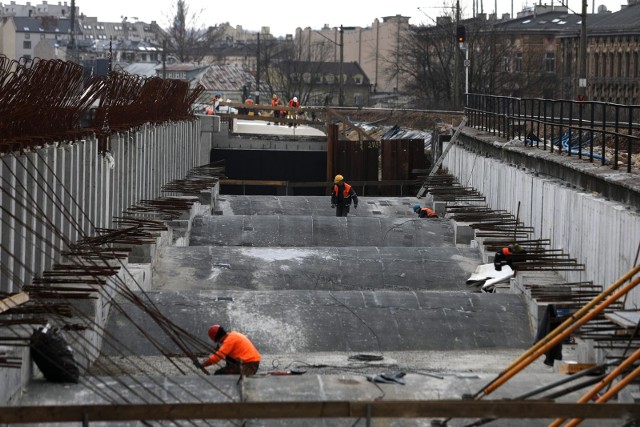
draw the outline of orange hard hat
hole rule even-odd
[[[222,337],[225,333],[226,332],[222,326],[215,324],[217,325],[213,325],[209,328],[208,333],[209,336],[212,341],[216,341]]]

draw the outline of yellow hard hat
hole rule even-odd
[[[343,176],[339,174],[337,175],[336,175],[334,179],[334,183],[336,184],[344,180]]]

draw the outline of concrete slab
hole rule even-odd
[[[533,337],[523,319],[526,313],[524,301],[520,296],[507,294],[487,294],[452,292],[406,291],[313,292],[305,291],[252,291],[181,291],[177,292],[147,292],[152,303],[177,325],[194,334],[206,338],[206,331],[211,324],[218,323],[240,331],[249,335],[259,350],[264,353],[336,351],[364,352],[434,350],[468,350],[514,348],[527,348],[532,342]],[[125,354],[158,355],[158,351],[134,328],[134,324],[162,344],[169,353],[179,353],[177,346],[168,339],[146,312],[130,302],[121,302],[122,311],[113,313],[107,327],[108,333],[122,343],[122,349],[107,348],[102,352],[109,355]]]
[[[265,247],[199,247],[174,247],[165,249],[162,259],[157,262],[154,271],[154,287],[159,290],[201,289],[216,290],[367,290],[377,289],[402,290],[468,290],[465,282],[480,261],[476,249],[464,248],[406,248],[366,247],[279,248]]]
[[[226,216],[231,215],[285,215],[302,216],[307,215],[314,216],[335,216],[335,210],[330,205],[330,196],[241,196],[225,195],[219,197],[216,209]],[[358,217],[365,216],[401,218],[414,218],[418,216],[412,211],[411,206],[421,201],[414,197],[359,197],[359,204],[358,209],[351,209],[349,215]]]
[[[432,400],[457,399],[463,394],[473,394],[494,377],[486,374],[439,373],[437,378],[419,373],[409,373],[403,379],[406,385],[390,384],[374,384],[368,381],[364,375],[352,375],[257,376],[246,379],[241,393],[235,377],[217,377],[192,374],[181,376],[98,377],[94,378],[99,387],[82,384],[62,385],[33,381],[20,403],[27,405],[34,404],[41,406],[56,405],[63,401],[69,404],[97,404],[113,402],[125,403],[223,402],[238,401],[256,402],[265,401],[328,401],[345,400],[368,401],[383,399],[387,401],[402,400]],[[290,420],[246,420],[196,421],[194,425],[226,426],[230,425],[261,426],[334,426],[357,425],[356,419],[326,419]],[[549,374],[517,376],[489,398],[495,400],[520,394],[559,379],[559,375]],[[373,426],[431,426],[431,419],[374,419],[369,424]],[[520,426],[525,427],[547,425],[551,420],[498,420],[491,422],[492,426]],[[587,421],[581,424],[589,427],[598,426],[616,426],[621,423],[605,420]],[[91,422],[91,426],[131,426],[137,423],[101,423]],[[453,419],[447,425],[453,427],[468,424],[471,420]],[[559,401],[576,402],[579,393],[572,393]],[[169,422],[154,422],[153,425],[176,425]],[[68,423],[59,426],[81,425]]]
[[[306,137],[310,136],[317,137],[325,137],[326,135],[323,131],[307,125],[302,125],[295,127],[290,127],[286,125],[279,125],[268,122],[256,121],[251,120],[233,119],[233,132],[237,134],[261,135],[270,136]]]
[[[347,247],[352,246],[435,247],[453,247],[453,231],[448,220],[442,219],[418,219],[375,218],[286,216],[250,216],[210,216],[196,218],[193,223],[190,242],[192,246],[210,246],[289,247]]]

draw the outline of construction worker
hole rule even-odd
[[[271,106],[273,107],[282,105],[282,102],[279,97],[275,94],[273,94],[272,97]],[[281,111],[279,110],[274,110],[273,113],[275,118],[277,118],[281,117]],[[277,123],[275,124],[279,124],[281,123]]]
[[[339,174],[335,176],[333,190],[331,198],[331,207],[336,209],[336,216],[340,217],[349,215],[348,214],[352,200],[355,208],[357,210],[358,202],[357,195],[350,185],[344,182],[344,177]]]
[[[219,363],[224,358],[226,362],[226,366],[215,371],[214,375],[227,375],[240,374],[242,369],[242,375],[251,376],[257,372],[261,358],[260,354],[250,340],[244,335],[235,331],[227,332],[221,325],[213,325],[208,329],[208,334],[211,340],[216,344],[216,348],[213,354],[202,363],[196,360],[194,362],[197,368],[203,368]]]
[[[244,104],[247,105],[252,106],[255,104],[253,99],[251,95],[249,95],[245,101]],[[252,116],[254,115],[254,111],[253,110],[245,109],[245,114],[249,114],[247,115]]]
[[[421,208],[419,204],[414,204],[413,207],[414,212],[418,214],[419,218],[438,218],[438,216],[434,210],[425,207]]]
[[[211,114],[217,114],[215,113],[219,112],[220,105],[219,105],[222,99],[222,95],[220,92],[216,92],[216,93],[212,102],[213,106],[213,111],[215,111]]]
[[[297,97],[294,97],[289,101],[288,106],[292,108],[299,108],[300,104]],[[298,114],[297,110],[291,110],[289,111],[288,112],[288,118],[291,119],[296,119]],[[293,126],[295,127],[296,125],[292,123],[289,123],[289,127]]]
[[[507,265],[513,270],[513,259],[515,254],[521,255],[526,253],[519,244],[513,244],[506,247],[499,249],[496,253],[494,257],[494,267],[496,271],[502,271],[502,266]]]

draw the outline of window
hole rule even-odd
[[[600,67],[599,61],[600,57],[599,54],[596,53],[594,56],[594,77],[598,77],[599,75],[599,65]]]
[[[635,52],[634,53],[634,77],[637,78],[640,76],[640,72],[639,67],[640,63],[639,62],[639,55],[637,51]]]
[[[514,65],[515,72],[519,72],[518,73],[522,72],[522,61],[523,57],[522,56],[522,52],[516,52],[515,56]]]
[[[629,78],[630,76],[631,78],[631,56],[629,52],[626,52],[625,55],[625,77]]]
[[[553,52],[546,52],[545,55],[545,71],[550,73],[555,72],[555,53]]]
[[[622,77],[623,65],[622,57],[622,53],[618,53],[617,56],[617,77]]]
[[[508,55],[504,55],[503,58],[503,71],[508,73],[509,71],[510,73],[510,59]]]
[[[23,41],[23,49],[31,49],[31,41]]]
[[[614,72],[614,66],[615,62],[614,59],[614,54],[609,54],[609,72],[607,76],[608,77],[612,77],[615,75]]]
[[[24,38],[25,40],[29,40],[30,38],[30,33],[25,33]]]

